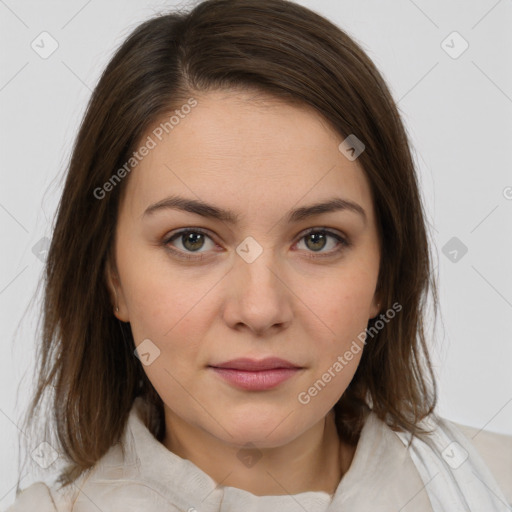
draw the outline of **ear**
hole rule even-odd
[[[369,315],[369,319],[377,317],[380,314],[382,305],[381,293],[378,289],[374,294],[370,308]]]
[[[115,263],[113,262],[111,257],[108,257],[105,267],[105,277],[106,283],[109,293],[113,311],[113,314],[120,320],[124,322],[129,322],[129,318],[128,311],[120,280]]]

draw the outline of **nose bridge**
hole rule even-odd
[[[233,302],[231,303],[229,319],[231,323],[243,323],[254,330],[263,330],[275,324],[282,324],[289,321],[291,309],[287,295],[287,288],[282,282],[284,276],[280,277],[280,265],[275,253],[271,248],[265,247],[252,237],[247,237],[236,248],[237,256],[235,260],[232,277],[233,281],[230,285],[232,292],[231,297]]]
[[[237,246],[236,251],[238,258],[235,265],[237,266],[237,273],[244,287],[244,294],[248,291],[252,293],[262,292],[266,294],[271,291],[278,291],[274,289],[279,286],[279,280],[276,276],[279,266],[275,253],[268,244],[265,247],[252,236],[248,236]]]

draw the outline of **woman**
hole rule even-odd
[[[40,441],[40,466],[51,470],[59,453],[64,463],[54,484],[37,483],[22,492],[11,510],[78,511],[100,510],[193,511],[269,510],[318,512],[340,510],[420,511],[507,510],[505,497],[472,445],[455,426],[435,416],[436,393],[424,328],[425,303],[430,291],[437,306],[424,214],[406,135],[390,93],[374,65],[354,41],[327,20],[300,6],[281,0],[208,0],[187,13],[157,16],[138,27],[116,53],[95,89],[75,144],[47,261],[43,335],[38,384],[27,423],[43,408],[45,397],[56,436],[34,431],[30,442]]]

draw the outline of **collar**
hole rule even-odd
[[[308,491],[292,495],[258,496],[244,490],[216,483],[211,477],[190,461],[182,458],[170,451],[153,436],[141,418],[141,409],[144,405],[143,399],[139,397],[135,401],[129,417],[122,441],[110,449],[83,483],[74,510],[80,510],[80,503],[91,501],[102,510],[144,510],[148,512],[176,511],[193,512],[264,512],[275,510],[282,512],[332,512],[342,510],[346,512],[373,512],[377,503],[379,512],[413,511],[418,512],[433,512],[421,479],[406,448],[395,433],[373,413],[369,413],[362,431],[351,466],[340,482],[333,496],[321,491]]]

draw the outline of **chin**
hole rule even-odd
[[[270,418],[265,416],[260,413],[253,412],[252,414],[247,414],[242,418],[233,418],[226,415],[223,424],[229,432],[229,435],[222,429],[216,429],[225,442],[242,448],[250,442],[260,448],[273,448],[285,445],[293,440],[301,434],[304,430],[293,413],[286,417],[286,414],[273,414]]]
[[[272,434],[268,435],[261,432],[247,431],[238,431],[232,432],[234,437],[223,436],[225,442],[240,449],[248,448],[248,445],[253,445],[258,448],[265,449],[277,448],[285,445],[291,442],[302,433],[300,432],[284,432],[279,435]]]

